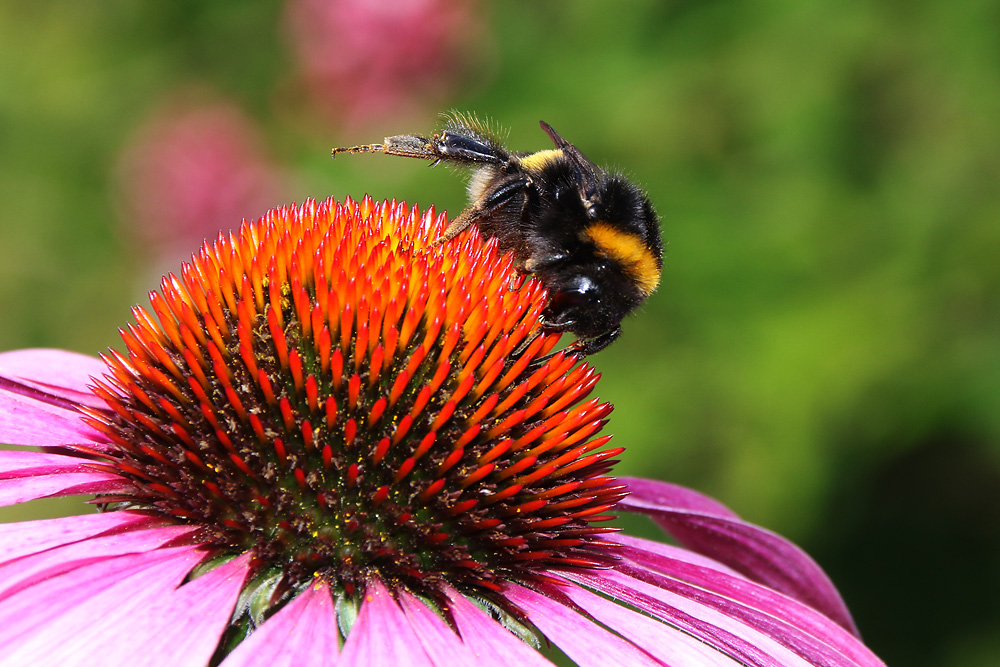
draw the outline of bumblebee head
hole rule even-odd
[[[644,297],[635,287],[631,278],[598,262],[574,267],[568,271],[552,271],[545,281],[550,290],[549,302],[544,312],[544,317],[546,324],[558,329],[571,331],[581,338],[594,338],[617,328],[623,317],[641,303]]]

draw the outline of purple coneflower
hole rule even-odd
[[[715,501],[675,485],[608,475],[619,449],[599,434],[612,406],[589,396],[598,376],[591,366],[554,349],[559,336],[539,329],[545,292],[472,231],[444,246],[431,246],[446,220],[399,205],[330,201],[280,209],[201,249],[177,276],[170,275],[122,333],[127,352],[110,352],[101,360],[49,349],[0,354],[0,442],[43,449],[0,451],[0,500],[7,505],[53,496],[90,495],[102,512],[0,526],[0,665],[224,665],[551,665],[536,647],[554,644],[579,665],[882,665],[860,641],[836,589],[805,553],[776,535],[743,521]],[[609,512],[634,511],[650,516],[684,545],[674,546],[616,533]]]

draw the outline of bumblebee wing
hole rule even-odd
[[[598,175],[599,169],[578,149],[562,137],[546,122],[540,120],[540,125],[552,140],[555,145],[570,161],[574,167],[574,175],[581,198],[589,210],[596,201],[599,181]]]

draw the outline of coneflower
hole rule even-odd
[[[550,665],[535,648],[553,643],[579,665],[882,665],[858,639],[847,610],[825,575],[802,551],[699,494],[670,484],[609,475],[620,449],[601,433],[612,406],[589,396],[599,376],[591,366],[557,349],[559,335],[542,330],[538,320],[547,296],[539,283],[523,277],[473,230],[446,245],[432,245],[445,225],[444,217],[369,199],[282,208],[201,249],[176,275],[169,275],[122,333],[125,349],[96,359],[52,349],[0,353],[0,442],[43,449],[0,451],[0,501],[7,505],[44,497],[87,494],[102,512],[0,526],[0,665]],[[615,511],[647,513],[685,546],[662,544],[616,533]]]

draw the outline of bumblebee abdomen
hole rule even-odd
[[[584,228],[583,233],[590,242],[604,255],[615,263],[632,281],[645,297],[649,295],[658,287],[661,275],[661,260],[643,239],[637,235],[620,229],[604,221],[597,221]]]

